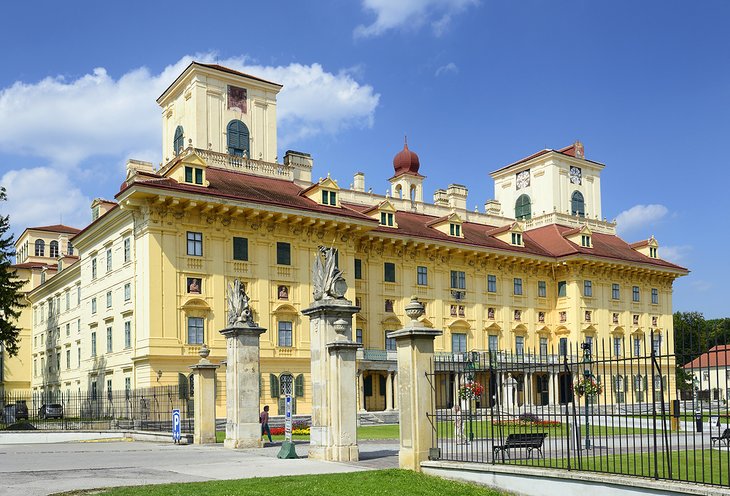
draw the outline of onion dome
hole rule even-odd
[[[420,165],[419,159],[417,154],[409,149],[407,145],[407,141],[405,141],[403,150],[396,154],[393,160],[393,164],[395,171],[395,177],[404,174],[413,174],[417,175]]]

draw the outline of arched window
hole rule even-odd
[[[515,207],[515,218],[518,219],[526,220],[531,218],[531,201],[529,195],[524,194],[519,196],[516,202]]]
[[[67,254],[69,255],[73,255],[73,246],[71,242],[69,241],[67,244]]]
[[[42,239],[38,239],[35,243],[35,256],[44,256],[45,250],[45,243]]]
[[[584,198],[582,194],[578,191],[574,191],[571,197],[571,215],[578,215],[582,217],[585,216],[585,211]]]
[[[50,242],[49,249],[49,256],[52,258],[57,258],[59,254],[58,243],[56,240]]]
[[[232,120],[227,127],[227,136],[228,152],[230,155],[250,157],[249,142],[249,130],[243,122],[239,120]]]
[[[174,150],[174,154],[177,155],[183,150],[184,146],[184,135],[182,126],[177,126],[175,131],[173,144]]]

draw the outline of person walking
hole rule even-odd
[[[453,410],[454,414],[454,429],[456,441],[457,444],[469,444],[464,434],[464,428],[463,415],[460,406],[457,401],[454,406]]]
[[[269,406],[265,405],[263,410],[260,415],[261,431],[262,437],[264,434],[268,435],[269,443],[273,443],[272,437],[271,435],[271,431],[269,427]]]

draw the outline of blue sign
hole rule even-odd
[[[172,435],[174,443],[179,443],[181,438],[181,426],[180,409],[172,409]]]

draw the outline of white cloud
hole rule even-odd
[[[7,205],[3,205],[3,210],[9,212],[11,229],[17,236],[27,227],[57,224],[61,223],[81,228],[87,225],[90,220],[90,205],[91,201],[69,178],[64,171],[48,167],[38,167],[29,169],[11,170],[0,177],[0,184],[7,189]]]
[[[360,25],[355,28],[354,36],[364,38],[378,36],[389,30],[403,28],[417,29],[428,23],[436,36],[440,36],[448,29],[453,16],[462,12],[468,8],[478,4],[478,0],[362,0],[363,9],[374,13],[376,18],[371,25]]]
[[[435,76],[437,77],[443,74],[453,73],[455,74],[459,72],[459,70],[455,63],[451,62],[448,63],[448,64],[438,67],[435,72]]]
[[[616,217],[617,225],[617,230],[621,235],[632,231],[640,227],[647,227],[661,219],[668,213],[668,209],[664,205],[656,204],[643,205],[639,204],[634,206],[629,209],[622,212]]]
[[[680,263],[692,249],[692,245],[685,245],[663,246],[660,245],[658,251],[658,256],[662,259],[675,263]]]
[[[245,56],[221,61],[211,53],[194,56],[186,56],[155,75],[146,68],[133,69],[115,80],[104,68],[96,68],[90,73],[74,79],[50,77],[35,83],[19,82],[0,90],[0,151],[42,157],[56,164],[73,168],[86,158],[97,155],[120,156],[136,150],[160,150],[159,136],[160,112],[155,100],[193,59],[205,62],[215,62],[285,84],[278,98],[279,131],[282,141],[288,144],[291,140],[325,133],[334,133],[351,126],[372,126],[379,97],[371,86],[358,83],[354,78],[352,68],[335,73],[326,71],[320,64],[275,66],[249,65]]]

